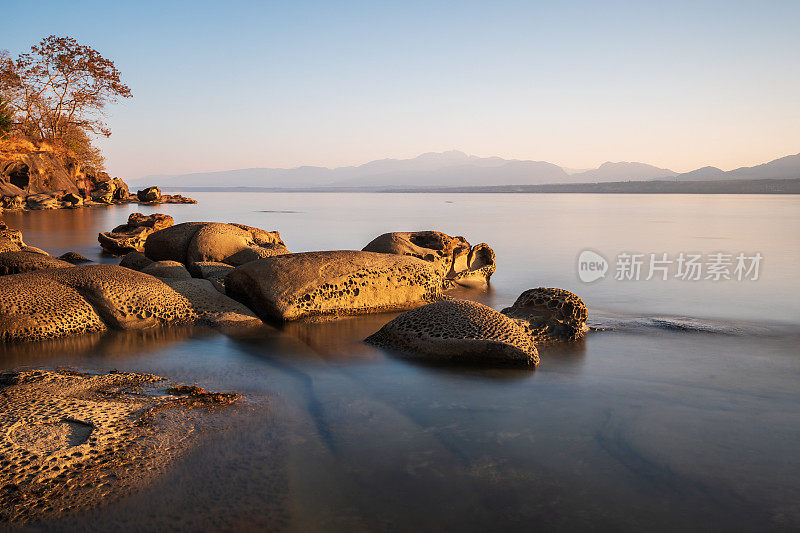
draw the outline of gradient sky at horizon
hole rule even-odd
[[[800,1],[549,2],[288,2],[200,1],[77,2],[5,0],[0,48],[19,54],[48,34],[70,35],[116,62],[135,98],[109,108],[113,137],[101,142],[111,174],[127,177],[256,167],[337,166],[390,157],[407,158],[424,152],[457,149],[475,155],[547,161],[573,168],[593,168],[605,161],[640,161],[683,172],[709,164],[728,170],[800,152]]]

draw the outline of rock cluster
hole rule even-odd
[[[257,259],[289,253],[278,232],[264,230],[240,224],[231,224],[208,222],[186,222],[157,231],[148,237],[144,247],[144,254],[153,261],[171,260],[181,262],[191,270],[196,262],[215,262],[238,266]]]
[[[442,362],[535,367],[539,362],[537,345],[581,340],[586,331],[587,308],[578,296],[566,290],[540,287],[523,292],[513,305],[499,312],[479,303],[451,299],[443,293],[453,285],[487,283],[496,267],[493,251],[485,242],[472,247],[465,239],[434,231],[385,233],[361,250],[319,251],[290,254],[278,232],[237,224],[190,222],[174,225],[168,215],[133,213],[126,224],[98,236],[105,250],[125,255],[119,265],[72,266],[85,258],[73,253],[56,260],[43,251],[24,245],[21,233],[0,225],[0,338],[8,340],[41,339],[76,333],[114,329],[140,329],[159,324],[254,324],[261,320],[282,321],[407,310],[368,338],[367,342],[413,357]]]
[[[135,251],[143,251],[147,237],[156,231],[173,226],[173,219],[170,215],[161,214],[145,215],[141,213],[132,213],[128,218],[127,223],[116,227],[110,232],[106,232],[98,234],[98,240],[105,252],[116,255],[123,255]]]
[[[445,289],[455,285],[480,285],[487,284],[496,269],[495,255],[492,249],[484,242],[472,247],[463,236],[453,237],[438,231],[419,231],[417,232],[393,232],[380,235],[364,247],[363,251],[413,256],[433,263],[442,275],[445,282]]]
[[[123,267],[111,265],[72,266],[52,269],[0,277],[0,340],[28,340],[43,339],[94,331],[138,329],[167,324],[176,325],[202,323],[214,326],[226,326],[236,324],[252,324],[260,322],[255,315],[242,305],[222,295],[207,282],[201,287],[173,287],[158,278]]]

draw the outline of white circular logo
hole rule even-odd
[[[590,250],[583,250],[578,257],[578,274],[579,278],[582,282],[589,283],[593,282],[604,277],[608,269],[608,262],[602,255]]]

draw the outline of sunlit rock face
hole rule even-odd
[[[231,224],[207,222],[187,222],[155,232],[147,238],[144,249],[145,256],[155,261],[168,260],[183,262],[191,271],[195,262],[218,262],[238,266],[254,260],[289,253],[278,232],[264,230],[240,224]]]
[[[380,235],[363,248],[363,251],[413,256],[433,263],[443,276],[447,288],[455,284],[464,285],[480,285],[488,283],[496,268],[494,251],[484,242],[473,247],[463,236],[453,237],[438,231],[420,231],[418,232],[393,232]]]
[[[480,303],[469,301],[448,299],[405,312],[385,325],[377,332],[367,338],[366,342],[392,351],[409,358],[442,363],[456,363],[495,366],[512,366],[535,367],[539,362],[538,352],[527,329],[514,320]]]
[[[244,303],[262,317],[275,320],[287,320],[326,315],[350,315],[407,309],[440,299],[443,279],[435,264],[414,257],[358,251],[322,251],[282,255],[253,261],[239,267],[226,276],[225,285],[227,294]]]
[[[216,326],[224,326],[230,323],[243,324],[260,323],[256,316],[242,305],[222,295],[207,281],[199,280],[203,286],[173,287],[158,278],[123,267],[111,265],[88,265],[53,269],[0,277],[0,340],[31,340],[52,338],[81,333],[116,329],[120,330],[141,329],[159,325],[188,325],[200,323]],[[194,280],[169,280],[176,283]]]
[[[98,241],[106,252],[116,255],[122,255],[135,251],[142,252],[148,236],[154,232],[172,226],[174,222],[171,216],[157,213],[150,215],[145,215],[141,213],[132,213],[129,217],[127,223],[116,227],[111,231],[98,234]]]
[[[539,287],[525,291],[519,296],[514,305],[501,311],[505,315],[523,322],[530,330],[536,344],[544,344],[556,342],[571,342],[581,339],[588,330],[586,323],[588,315],[587,307],[581,298],[569,291],[563,289]]]
[[[14,251],[0,252],[0,275],[7,275],[49,269],[73,267],[72,263],[55,258],[43,253],[19,250],[21,251]]]
[[[157,186],[152,186],[146,188],[142,190],[137,191],[137,198],[142,202],[150,202],[155,203],[160,201],[162,196],[161,191]]]

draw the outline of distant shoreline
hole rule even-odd
[[[236,186],[226,187],[176,187],[162,186],[162,190],[196,192],[259,192],[306,193],[310,192],[337,193],[347,192],[354,193],[521,193],[526,194],[549,193],[604,194],[800,194],[800,178],[788,179],[722,180],[716,181],[629,181],[625,182],[525,185],[476,186],[462,187],[319,187],[297,188]]]

